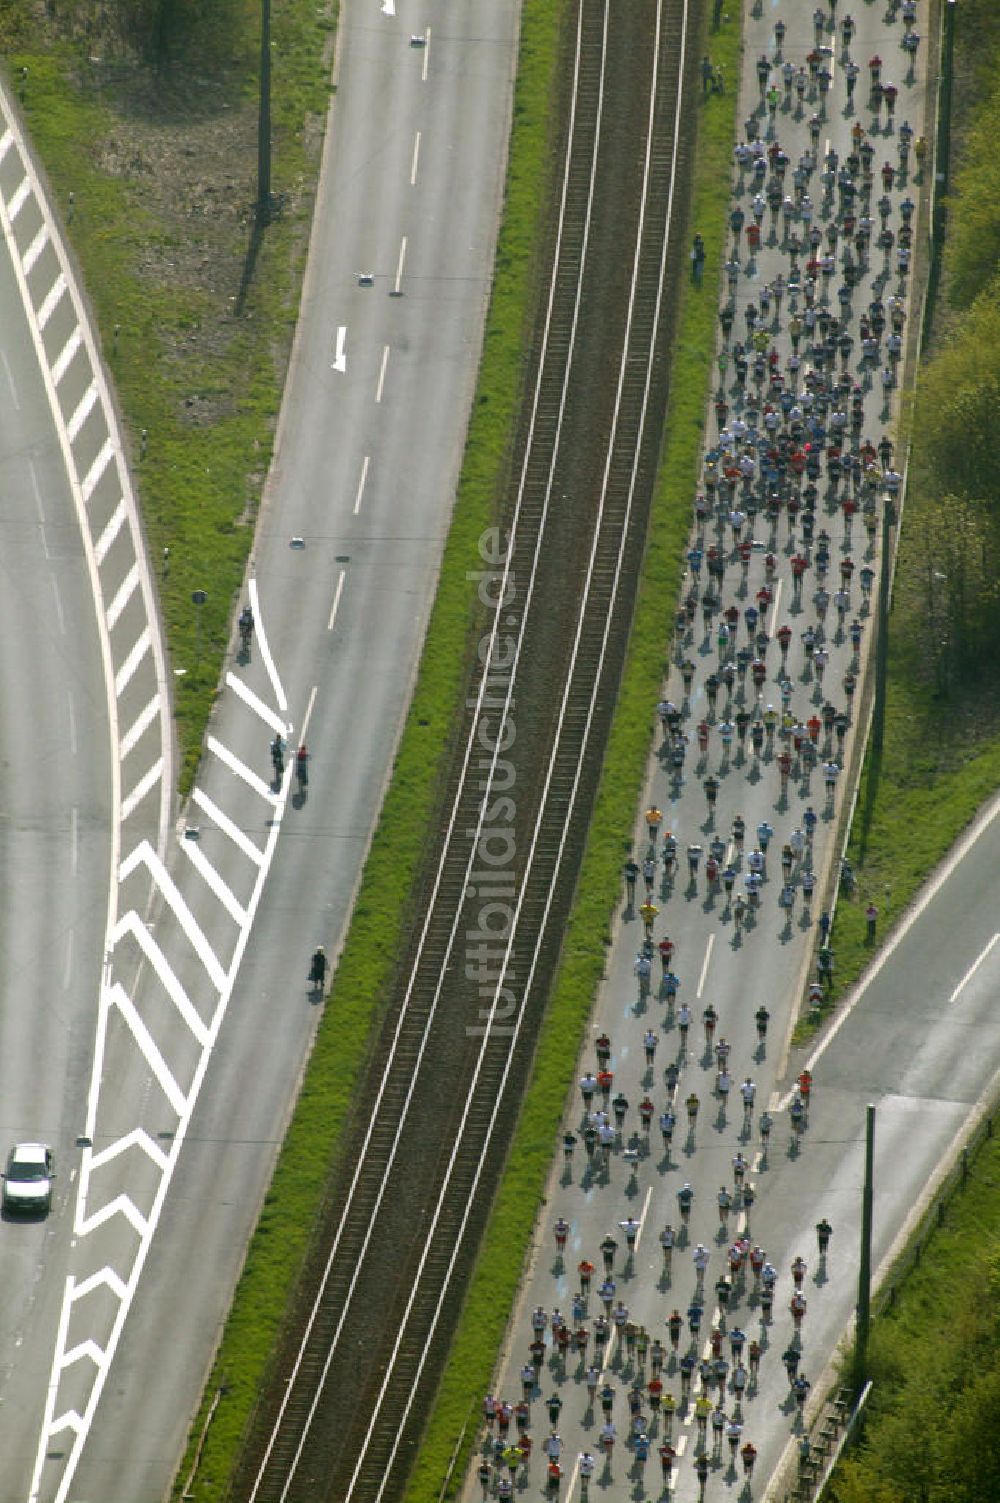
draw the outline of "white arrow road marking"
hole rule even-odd
[[[330,368],[341,373],[346,373],[346,326],[338,326],[335,359]]]
[[[382,0],[381,13],[387,16],[393,16],[396,14],[394,0]]]

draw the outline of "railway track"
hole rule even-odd
[[[480,597],[488,605],[442,815],[442,841],[428,877],[403,983],[370,1075],[368,1118],[334,1192],[304,1303],[276,1367],[274,1390],[261,1403],[231,1499],[249,1503],[327,1498],[364,1503],[399,1497],[454,1327],[530,1062],[596,787],[626,643],[662,426],[669,287],[685,266],[677,228],[685,163],[685,100],[693,69],[688,0],[644,0],[613,11],[611,0],[579,0],[571,60],[573,78],[551,267],[505,524],[484,543]]]

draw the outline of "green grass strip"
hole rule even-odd
[[[701,454],[706,402],[714,354],[736,100],[731,94],[700,104],[691,223],[707,244],[703,286],[685,288],[672,361],[664,447],[629,652],[596,805],[552,999],[518,1125],[437,1400],[422,1441],[406,1496],[409,1503],[424,1503],[458,1494],[478,1431],[477,1417],[518,1291],[523,1262],[551,1166],[566,1097],[571,1088],[582,1038],[604,971],[613,913],[621,894],[621,874],[647,770],[654,713],[666,669],[671,623],[663,604],[678,597]],[[729,81],[739,77],[740,41],[737,25],[729,24],[711,37],[711,56]]]
[[[445,762],[464,694],[467,646],[475,606],[466,571],[482,566],[477,542],[493,516],[519,409],[524,350],[534,293],[534,267],[543,225],[538,188],[548,177],[548,100],[555,95],[561,0],[530,0],[524,7],[505,206],[481,368],[456,504],[414,696],[353,917],[295,1114],[255,1233],[189,1447],[175,1486],[175,1497],[186,1477],[212,1396],[220,1386],[228,1390],[209,1427],[194,1496],[222,1498],[307,1250],[332,1159],[341,1143],[355,1091],[412,914],[400,911],[399,894],[410,891],[423,857]]]
[[[1000,1290],[1000,1138],[986,1138],[972,1159],[968,1179],[947,1201],[942,1223],[917,1233],[923,1248],[916,1262],[911,1248],[902,1257],[910,1265],[900,1277],[892,1272],[887,1283],[897,1291],[892,1305],[873,1322],[868,1351],[868,1371],[873,1383],[860,1445],[850,1450],[834,1472],[828,1496],[837,1503],[973,1503],[1000,1497],[1000,1457],[994,1434],[1000,1390],[997,1301]],[[854,1354],[847,1354],[843,1367],[850,1373]]]

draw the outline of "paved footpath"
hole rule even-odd
[[[922,181],[914,141],[926,131],[926,0],[914,22],[874,4],[855,4],[851,33],[845,6],[783,3],[748,15],[727,260],[721,292],[719,387],[695,515],[673,665],[659,711],[664,732],[651,763],[646,805],[664,811],[653,843],[643,817],[636,828],[637,895],[622,908],[579,1077],[598,1072],[607,1054],[607,1094],[573,1100],[563,1129],[572,1139],[553,1167],[528,1276],[513,1315],[466,1496],[708,1497],[760,1497],[804,1419],[788,1376],[797,1369],[806,1419],[817,1399],[812,1390],[851,1319],[856,1281],[857,1144],[864,1122],[823,1116],[823,1071],[838,1068],[836,1042],[817,1071],[817,1097],[800,1133],[793,1126],[794,1082],[780,1079],[787,1038],[806,986],[855,731],[854,697],[870,645],[882,512],[900,483],[889,438],[911,309],[910,243]],[[938,1137],[910,1144],[907,1169],[879,1217],[883,1253],[969,1104],[934,1113]],[[772,1314],[751,1264],[763,1257],[777,1270]],[[802,1257],[805,1315],[797,1332],[792,1311],[794,1258]],[[835,1228],[828,1256],[818,1258],[815,1224],[826,1215]],[[694,1196],[685,1222],[677,1192],[688,1183]],[[659,1240],[669,1226],[674,1244],[668,1267]],[[648,983],[642,948],[647,924],[652,941]],[[766,1144],[759,1131],[762,1108],[774,1118]],[[668,1321],[676,1310],[682,1330],[673,1349]],[[607,1238],[611,1281],[600,1294]],[[709,1006],[718,1014],[710,1036],[702,1017]],[[580,1286],[587,1263],[595,1265],[588,1293]],[[770,1013],[763,1038],[755,1014]]]

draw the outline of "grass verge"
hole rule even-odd
[[[481,366],[456,503],[414,695],[351,924],[300,1097],[254,1237],[175,1491],[186,1477],[214,1393],[221,1387],[227,1392],[212,1421],[197,1474],[195,1497],[222,1497],[304,1259],[329,1172],[348,1121],[354,1088],[364,1069],[372,1036],[411,914],[399,910],[398,894],[411,890],[425,849],[429,821],[437,800],[443,749],[450,744],[464,691],[465,655],[475,604],[466,571],[480,567],[479,538],[492,519],[518,412],[525,339],[534,298],[534,268],[543,226],[538,185],[547,179],[549,150],[548,101],[554,96],[562,2],[524,6],[505,202]]]
[[[735,97],[711,98],[700,106],[691,225],[702,233],[707,251],[704,284],[685,288],[672,359],[664,447],[630,646],[604,768],[558,974],[517,1129],[434,1409],[429,1419],[406,1495],[409,1503],[456,1495],[460,1488],[476,1434],[475,1422],[516,1297],[522,1268],[550,1167],[565,1100],[571,1085],[584,1029],[603,975],[613,912],[620,896],[622,863],[629,845],[651,745],[651,708],[660,696],[669,638],[662,603],[678,595],[701,452],[706,399],[716,341],[718,277],[721,269],[734,125]],[[728,80],[738,78],[740,42],[737,26],[730,24],[711,36],[711,55]]]
[[[834,1474],[829,1495],[839,1503],[946,1503],[973,1503],[1000,1497],[1000,1455],[992,1439],[1000,1387],[997,1304],[1000,1287],[1000,1140],[988,1136],[975,1155],[968,1181],[947,1200],[922,1244],[919,1260],[912,1260],[889,1308],[873,1324],[869,1347],[869,1374],[874,1381],[860,1444],[843,1459]]]

